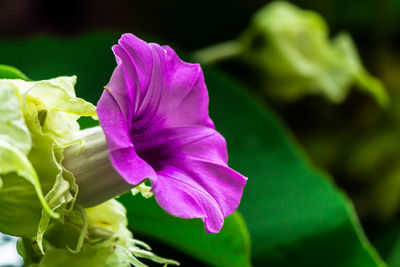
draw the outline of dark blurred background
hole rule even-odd
[[[95,30],[119,30],[153,35],[175,43],[187,49],[196,49],[215,42],[232,39],[246,26],[254,12],[270,1],[253,0],[249,1],[244,0],[196,1],[171,0],[167,1],[156,0],[140,1],[118,0],[111,1],[99,0],[91,0],[83,1],[17,0],[13,1],[1,0],[0,19],[0,36],[24,36],[44,32],[69,35],[75,35],[83,32]],[[352,34],[361,47],[366,46],[391,45],[398,37],[400,18],[400,1],[394,0],[339,0],[335,1],[301,0],[291,2],[302,8],[314,10],[321,14],[329,24],[332,33],[342,30],[347,30]]]

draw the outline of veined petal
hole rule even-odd
[[[153,192],[159,205],[172,215],[183,218],[200,218],[204,221],[206,231],[210,233],[216,233],[220,231],[224,222],[224,218],[232,214],[239,205],[246,179],[240,174],[225,166],[212,163],[200,160],[195,160],[192,162],[186,162],[190,164],[186,170],[173,166],[165,166],[164,169],[158,172],[158,179],[152,183]]]
[[[181,170],[171,166],[166,166],[163,170],[159,172],[159,178],[156,182],[152,184],[154,194],[157,201],[166,211],[175,216],[183,218],[202,218],[205,224],[206,231],[212,233],[219,232],[222,227],[224,220],[224,216],[218,204],[213,197],[209,194]]]
[[[203,73],[200,64],[193,64],[182,61],[177,55],[174,50],[167,46],[162,46],[165,53],[165,64],[164,66],[166,74],[166,87],[167,95],[163,98],[160,113],[167,114],[167,126],[193,125],[200,125],[214,128],[213,122],[211,120],[208,113],[209,99]]]
[[[183,170],[216,200],[225,218],[226,217],[232,214],[238,207],[241,199],[244,187],[247,181],[247,178],[225,165],[215,163],[210,161],[197,159],[189,159],[182,160],[181,165]]]
[[[123,115],[121,108],[118,104],[115,98],[105,89],[98,103],[97,109],[97,113],[99,118],[100,124],[106,136],[107,144],[109,149],[112,150],[123,148],[132,147],[133,145],[129,137],[128,124]]]
[[[134,146],[126,148],[109,151],[110,160],[114,167],[123,178],[129,183],[133,185],[138,185],[143,181],[148,178],[152,180],[156,180],[156,174],[152,167],[137,155]]]
[[[109,82],[105,88],[112,97],[117,104],[119,108],[127,126],[127,130],[130,131],[130,123],[132,119],[133,111],[133,102],[132,91],[136,91],[128,88],[127,76],[125,78],[124,66],[120,64],[115,69],[113,73]]]
[[[113,51],[117,58],[117,62],[120,61],[121,62],[117,63],[123,65],[127,80],[127,86],[132,86],[131,88],[134,90],[140,90],[141,93],[145,93],[146,89],[148,88],[151,81],[153,66],[153,54],[150,48],[148,43],[142,40],[131,34],[123,34],[120,39],[118,45],[113,46]]]
[[[170,47],[166,46],[162,47],[156,44],[149,44],[154,54],[153,61],[153,69],[151,82],[138,112],[137,117],[134,121],[135,125],[139,119],[146,121],[151,120],[151,124],[155,126],[170,127],[188,125],[199,125],[213,127],[213,123],[209,117],[208,110],[208,106],[209,102],[207,89],[204,80],[203,74],[199,64],[194,64],[183,62]],[[153,117],[147,117],[149,109]],[[141,128],[139,123],[138,128]]]

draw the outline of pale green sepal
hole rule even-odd
[[[60,171],[60,175],[57,175],[56,181],[52,189],[48,193],[45,198],[46,200],[52,208],[52,210],[56,210],[62,205],[71,201],[77,197],[70,194],[71,186],[69,182],[63,178]],[[42,217],[39,223],[37,235],[37,242],[40,249],[44,255],[43,244],[42,246],[43,237],[51,218],[46,213],[42,212]]]
[[[13,172],[17,173],[21,177],[25,178],[29,182],[31,183],[46,213],[55,218],[59,218],[59,215],[53,212],[50,208],[46,202],[41,189],[39,180],[35,170],[25,155],[16,148],[7,143],[0,139],[0,164],[0,173],[4,175]],[[24,199],[20,201],[25,201]]]
[[[36,82],[34,86],[29,89],[30,90],[25,93],[31,96],[39,98],[46,108],[67,113],[69,113],[81,116],[96,116],[96,108],[93,104],[75,96],[74,86],[76,82],[76,75],[71,77],[59,77],[54,79]],[[50,91],[49,88],[53,88]]]
[[[7,84],[0,84],[0,139],[7,143],[11,144],[18,149],[23,153],[27,155],[31,147],[31,137],[28,129],[25,122],[18,98],[16,94],[18,94],[13,87]]]

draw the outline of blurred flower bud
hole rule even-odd
[[[367,73],[362,64],[352,39],[348,34],[342,33],[330,40],[327,25],[321,16],[315,12],[301,9],[287,2],[280,1],[271,3],[263,8],[254,15],[252,23],[239,39],[243,47],[243,57],[246,61],[260,69],[265,76],[266,92],[271,95],[287,100],[295,100],[306,94],[318,94],[323,95],[333,102],[342,102],[353,85],[371,94],[381,105],[385,105],[388,100],[384,87],[379,81]]]

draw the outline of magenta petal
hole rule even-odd
[[[153,60],[153,56],[151,50],[148,49],[148,45],[143,45],[144,42],[137,39],[131,41],[136,48],[137,52],[133,53],[129,50],[127,50],[128,46],[117,45],[113,46],[113,51],[115,54],[118,65],[121,67],[124,75],[124,84],[119,85],[115,83],[112,76],[109,84],[106,86],[121,96],[121,98],[126,97],[132,105],[129,107],[132,111],[132,115],[136,114],[136,111],[141,104],[145,95],[151,79]],[[125,39],[122,36],[120,43]]]
[[[238,173],[224,166],[200,160],[196,160],[189,163],[187,168],[179,169],[174,166],[165,166],[164,169],[157,173],[158,177],[156,181],[152,183],[153,191],[157,201],[166,211],[175,216],[186,218],[201,218],[205,224],[206,231],[214,233],[219,232],[222,226],[224,218],[232,214],[238,207],[246,181],[244,177]]]
[[[133,185],[137,185],[144,181],[144,180],[148,178],[153,181],[158,177],[152,167],[139,157],[136,153],[134,147],[130,147],[122,149],[113,150],[109,152],[110,160],[114,167],[123,178],[129,183]]]
[[[98,104],[98,114],[110,151],[110,159],[114,167],[128,183],[135,185],[146,179],[150,179],[156,200],[168,212],[181,218],[200,218],[204,221],[207,232],[220,232],[225,217],[233,213],[238,206],[246,183],[246,178],[228,167],[227,162],[228,158],[225,140],[215,129],[208,112],[209,97],[200,65],[183,62],[170,47],[145,42],[130,34],[124,34],[113,48],[116,58],[117,66]]]
[[[144,105],[158,106],[157,117],[164,127],[170,127],[186,125],[200,125],[213,127],[213,123],[209,117],[208,110],[208,106],[209,102],[207,89],[204,81],[204,77],[200,65],[187,63],[180,60],[176,54],[171,48],[166,46],[162,47],[154,44],[154,49],[160,58],[163,81],[161,90],[157,87],[149,87],[149,91],[152,95],[157,94],[161,96],[158,98],[149,98],[149,102]],[[150,92],[156,90],[156,93]]]
[[[167,166],[166,168],[158,173],[159,177],[156,183],[152,183],[152,189],[157,201],[166,211],[175,216],[183,218],[202,218],[205,224],[206,232],[215,233],[219,232],[222,227],[224,220],[224,216],[218,204],[212,196],[211,196],[182,171],[176,168]]]
[[[113,96],[105,89],[97,105],[97,112],[100,122],[100,124],[105,134],[108,146],[110,150],[121,148],[129,147],[133,146],[132,142],[130,138],[128,128],[128,124],[123,115],[120,107]]]
[[[182,170],[206,191],[207,191],[212,198],[217,202],[224,216],[225,217],[229,216],[236,210],[240,203],[244,187],[246,183],[247,179],[239,173],[222,164],[217,164],[211,161],[203,160],[196,160],[190,159],[181,162],[182,166]]]
[[[113,50],[117,58],[121,59],[121,63],[124,67],[126,75],[129,79],[129,84],[126,86],[134,86],[133,88],[139,89],[141,93],[145,93],[146,89],[151,81],[151,77],[153,68],[153,54],[149,45],[149,44],[131,34],[123,34],[119,40],[119,44],[114,46]]]
[[[124,70],[123,65],[118,65],[114,71],[110,80],[106,87],[108,92],[113,98],[116,103],[117,103],[126,122],[128,131],[130,131],[130,123],[128,123],[132,120],[133,112],[133,98],[131,95],[134,90],[130,90],[126,89],[126,83],[127,83]],[[118,88],[124,88],[124,90],[118,90]]]

